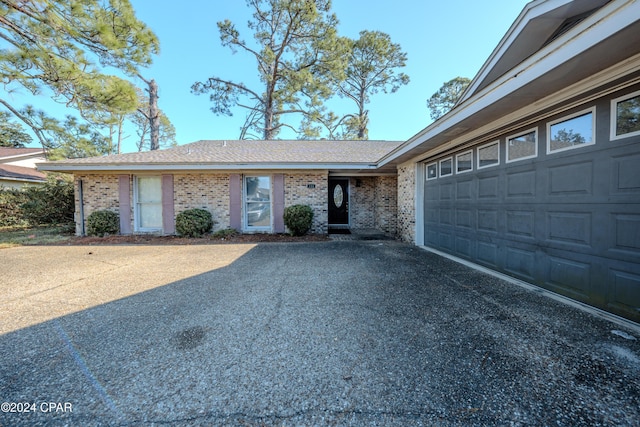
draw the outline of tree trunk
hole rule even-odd
[[[361,87],[359,97],[359,106],[358,129],[358,134],[357,136],[358,140],[363,140],[368,139],[368,129],[367,131],[368,123],[368,111],[364,109],[365,104],[366,100],[366,93],[364,88],[367,82],[361,81]]]
[[[158,100],[158,86],[154,79],[152,79],[148,82],[149,90],[148,88],[149,96],[149,110],[150,132],[150,150],[159,150],[159,142],[160,120],[158,108],[157,104]]]
[[[123,117],[119,120],[118,124],[118,128],[117,147],[117,154],[121,154],[122,141],[123,129],[123,123],[124,117]]]

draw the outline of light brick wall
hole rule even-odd
[[[396,235],[397,227],[396,215],[397,211],[397,178],[394,176],[378,176],[376,177],[355,177],[350,179],[350,215],[351,227],[355,229],[362,228],[375,228]]]
[[[394,235],[397,234],[397,210],[398,206],[397,197],[397,176],[380,176],[375,178],[376,184],[375,209],[375,227],[381,230]]]
[[[398,235],[401,240],[408,242],[415,242],[415,189],[416,187],[415,164],[411,162],[402,164],[398,168],[398,173],[397,196],[398,200],[397,219],[397,223]]]
[[[86,229],[86,219],[92,212],[100,210],[109,210],[118,213],[119,209],[119,192],[118,175],[98,175],[88,174],[84,175],[74,175],[75,201],[76,235],[82,234],[82,225],[80,221],[80,216],[79,181],[83,180],[83,188],[85,231]]]
[[[197,208],[205,209],[211,213],[216,224],[214,224],[214,230],[226,229],[230,227],[229,205],[230,204],[229,193],[229,174],[174,174],[174,210],[176,215],[188,209]]]
[[[349,192],[350,191],[349,203],[350,226],[355,229],[371,228],[375,228],[376,185],[376,177],[356,177],[350,178]]]
[[[313,209],[314,215],[313,223],[311,233],[326,234],[328,231],[328,202],[327,198],[328,190],[328,173],[325,171],[314,173],[289,173],[285,174],[284,186],[285,192],[285,207],[298,204],[309,205]],[[316,188],[309,188],[310,185]]]

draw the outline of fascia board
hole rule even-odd
[[[322,170],[330,169],[335,170],[370,169],[372,170],[377,168],[376,164],[364,163],[342,163],[338,164],[330,163],[246,163],[220,164],[176,164],[172,163],[158,164],[59,164],[43,163],[37,165],[40,170],[61,172],[102,171],[162,171],[233,170]]]
[[[46,153],[43,149],[42,151],[29,153],[19,154],[10,156],[6,156],[0,157],[0,163],[7,163],[12,162],[17,160],[33,158],[34,157],[45,157]]]
[[[0,182],[3,181],[14,181],[18,182],[37,183],[42,183],[46,182],[46,179],[25,178],[9,177],[4,176],[0,177]]]
[[[566,34],[566,38],[558,39],[516,67],[494,83],[469,99],[410,139],[404,144],[392,151],[380,160],[377,166],[381,167],[398,157],[414,149],[424,142],[448,129],[455,127],[460,122],[532,82],[536,79],[566,62],[566,58],[576,56],[592,47],[629,25],[637,21],[640,14],[640,3],[633,0],[629,0],[622,2],[617,2],[617,7],[604,7],[593,15]]]

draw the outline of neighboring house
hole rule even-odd
[[[26,185],[37,185],[46,182],[46,175],[36,169],[36,164],[47,160],[44,150],[39,148],[18,148],[0,147],[0,188],[21,188]]]
[[[527,5],[451,111],[404,143],[365,141],[256,141],[200,142],[163,151],[54,162],[42,168],[75,174],[78,219],[99,208],[120,211],[123,232],[159,231],[172,234],[175,214],[190,207],[204,207],[212,211],[220,227],[230,226],[245,231],[284,231],[281,216],[284,207],[296,203],[310,204],[316,213],[314,232],[326,232],[329,226],[378,227],[408,241],[479,264],[640,322],[640,2],[627,0],[535,0]],[[83,231],[83,221],[78,221],[78,233]]]

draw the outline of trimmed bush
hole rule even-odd
[[[196,208],[186,210],[180,213],[176,216],[176,230],[179,235],[190,237],[200,237],[212,230],[214,223],[211,213],[207,210]]]
[[[297,236],[301,236],[307,233],[311,229],[313,217],[314,216],[312,208],[307,205],[293,205],[285,208],[284,213],[284,222],[292,235]]]
[[[119,233],[119,215],[113,211],[103,210],[95,211],[90,214],[87,219],[87,234],[90,236],[97,236],[102,237],[106,235],[113,235]]]

